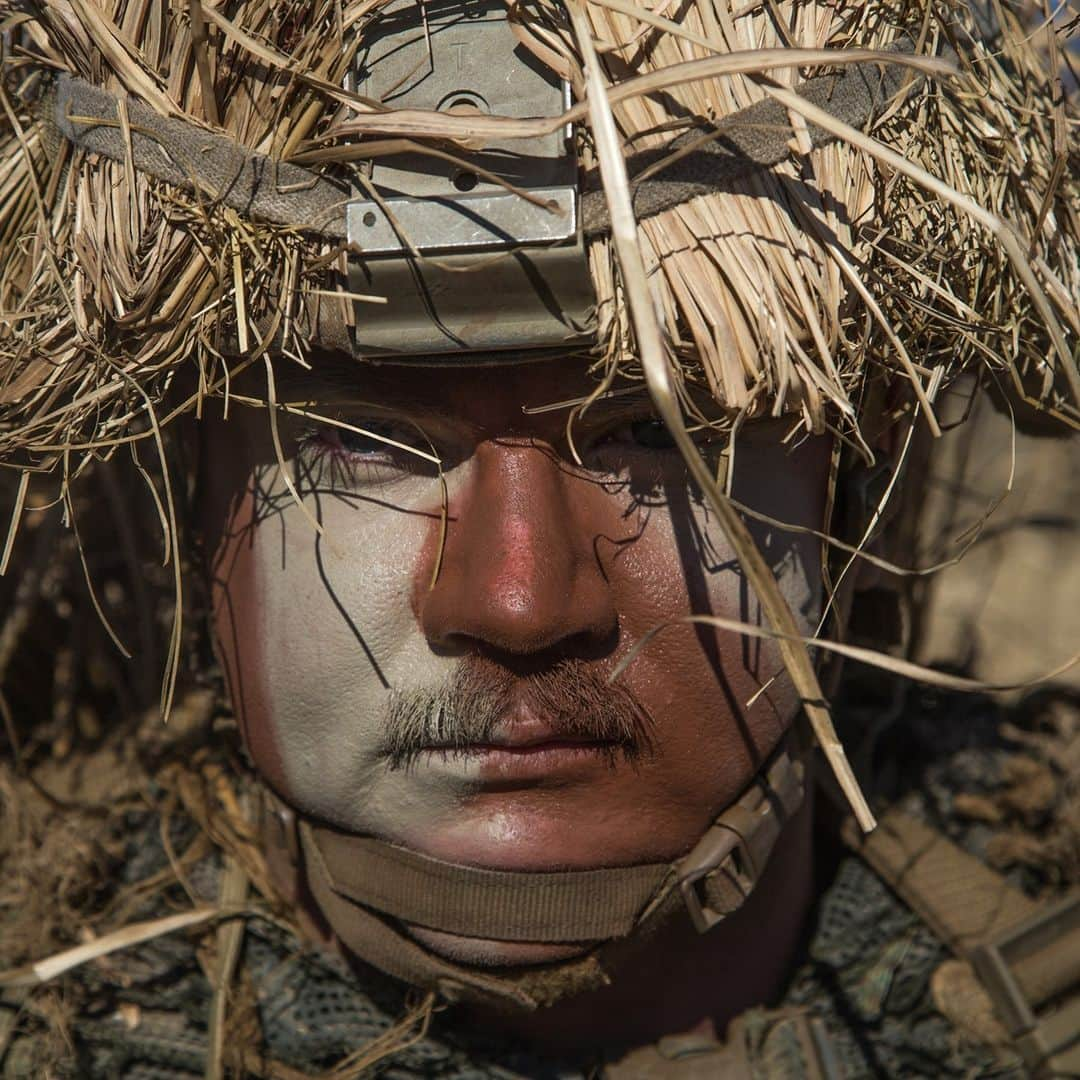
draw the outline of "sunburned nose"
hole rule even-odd
[[[594,495],[587,480],[572,475],[544,446],[490,441],[478,446],[466,489],[450,508],[450,520],[436,583],[418,582],[418,613],[424,633],[433,644],[447,646],[470,640],[508,653],[526,654],[558,647],[571,648],[603,641],[618,628],[614,603],[594,548],[595,529],[590,528]]]

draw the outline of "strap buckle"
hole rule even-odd
[[[676,880],[692,923],[699,933],[704,933],[736,910],[753,891],[783,827],[802,805],[804,790],[804,765],[792,756],[789,737],[782,741],[765,770],[759,774],[741,798],[720,815],[698,843],[676,866]]]
[[[692,922],[698,933],[704,933],[724,919],[729,911],[717,910],[710,901],[702,884],[714,874],[727,871],[724,862],[731,859],[729,878],[744,900],[752,889],[755,880],[746,874],[744,868],[753,865],[742,837],[733,829],[717,822],[680,864],[678,880],[683,900]]]
[[[990,941],[972,948],[969,958],[1021,1057],[1037,1078],[1080,1075],[1080,892],[1047,906]],[[1056,954],[1056,961],[1066,960],[1065,976],[1051,981],[1040,1000],[1031,1000],[1018,981],[1016,969],[1022,962],[1028,970],[1040,970],[1039,959]]]

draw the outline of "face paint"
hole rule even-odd
[[[443,478],[427,463],[373,438],[325,426],[308,435],[279,419],[289,475],[303,500],[298,506],[275,459],[266,411],[251,410],[205,429],[204,515],[217,642],[246,741],[256,765],[281,796],[311,817],[448,860],[502,869],[577,869],[671,859],[689,850],[712,819],[738,796],[791,721],[798,705],[774,646],[677,620],[691,613],[759,621],[759,611],[726,540],[686,478],[685,468],[642,400],[629,415],[588,412],[572,433],[582,461],[575,463],[565,441],[566,412],[530,410],[590,389],[583,371],[568,362],[487,370],[351,369],[348,398],[367,404],[323,403],[349,424],[441,456]],[[781,445],[775,422],[763,429],[747,424],[736,445],[734,495],[757,510],[797,526],[822,526],[829,450],[826,440],[808,439],[791,452]],[[810,630],[819,609],[818,543],[804,535],[753,527],[801,624]],[[619,661],[651,630],[663,625],[614,684],[608,682]],[[772,677],[779,676],[750,708],[746,702]]]

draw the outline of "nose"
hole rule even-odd
[[[555,455],[541,445],[486,441],[477,446],[465,490],[454,500],[438,579],[430,590],[425,582],[418,591],[418,614],[423,631],[431,643],[448,647],[469,640],[504,652],[522,655],[552,649],[579,650],[605,642],[618,628],[614,601],[594,547],[595,528],[589,527],[601,492],[562,466]]]

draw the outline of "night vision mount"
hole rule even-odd
[[[365,356],[483,353],[580,346],[592,340],[595,299],[584,248],[573,132],[568,125],[542,138],[490,142],[480,153],[455,153],[457,163],[418,151],[374,159],[358,198],[347,206],[351,291],[385,297],[384,305],[356,303],[355,352]],[[368,23],[351,90],[392,108],[523,118],[561,115],[570,105],[569,87],[540,65],[515,38],[501,0],[394,0]]]
[[[490,142],[478,153],[456,152],[457,163],[419,152],[374,159],[362,189],[346,209],[351,291],[385,298],[385,305],[356,304],[353,346],[360,356],[503,362],[591,345],[595,336],[595,296],[584,242],[611,232],[607,202],[596,171],[581,174],[571,125],[543,137]],[[518,118],[559,116],[571,106],[569,86],[536,60],[515,36],[503,0],[392,0],[367,25],[351,89],[390,108]],[[772,168],[790,157],[793,147],[790,114],[784,105],[768,97],[714,124],[694,124],[665,145],[629,155],[627,162],[634,212],[640,220],[721,189],[757,170]],[[877,62],[855,63],[799,86],[798,95],[848,125],[862,128],[894,98],[922,82],[922,74],[902,65]],[[832,140],[831,132],[812,123],[805,130],[813,147]],[[903,37],[887,51],[909,55],[914,43]]]

